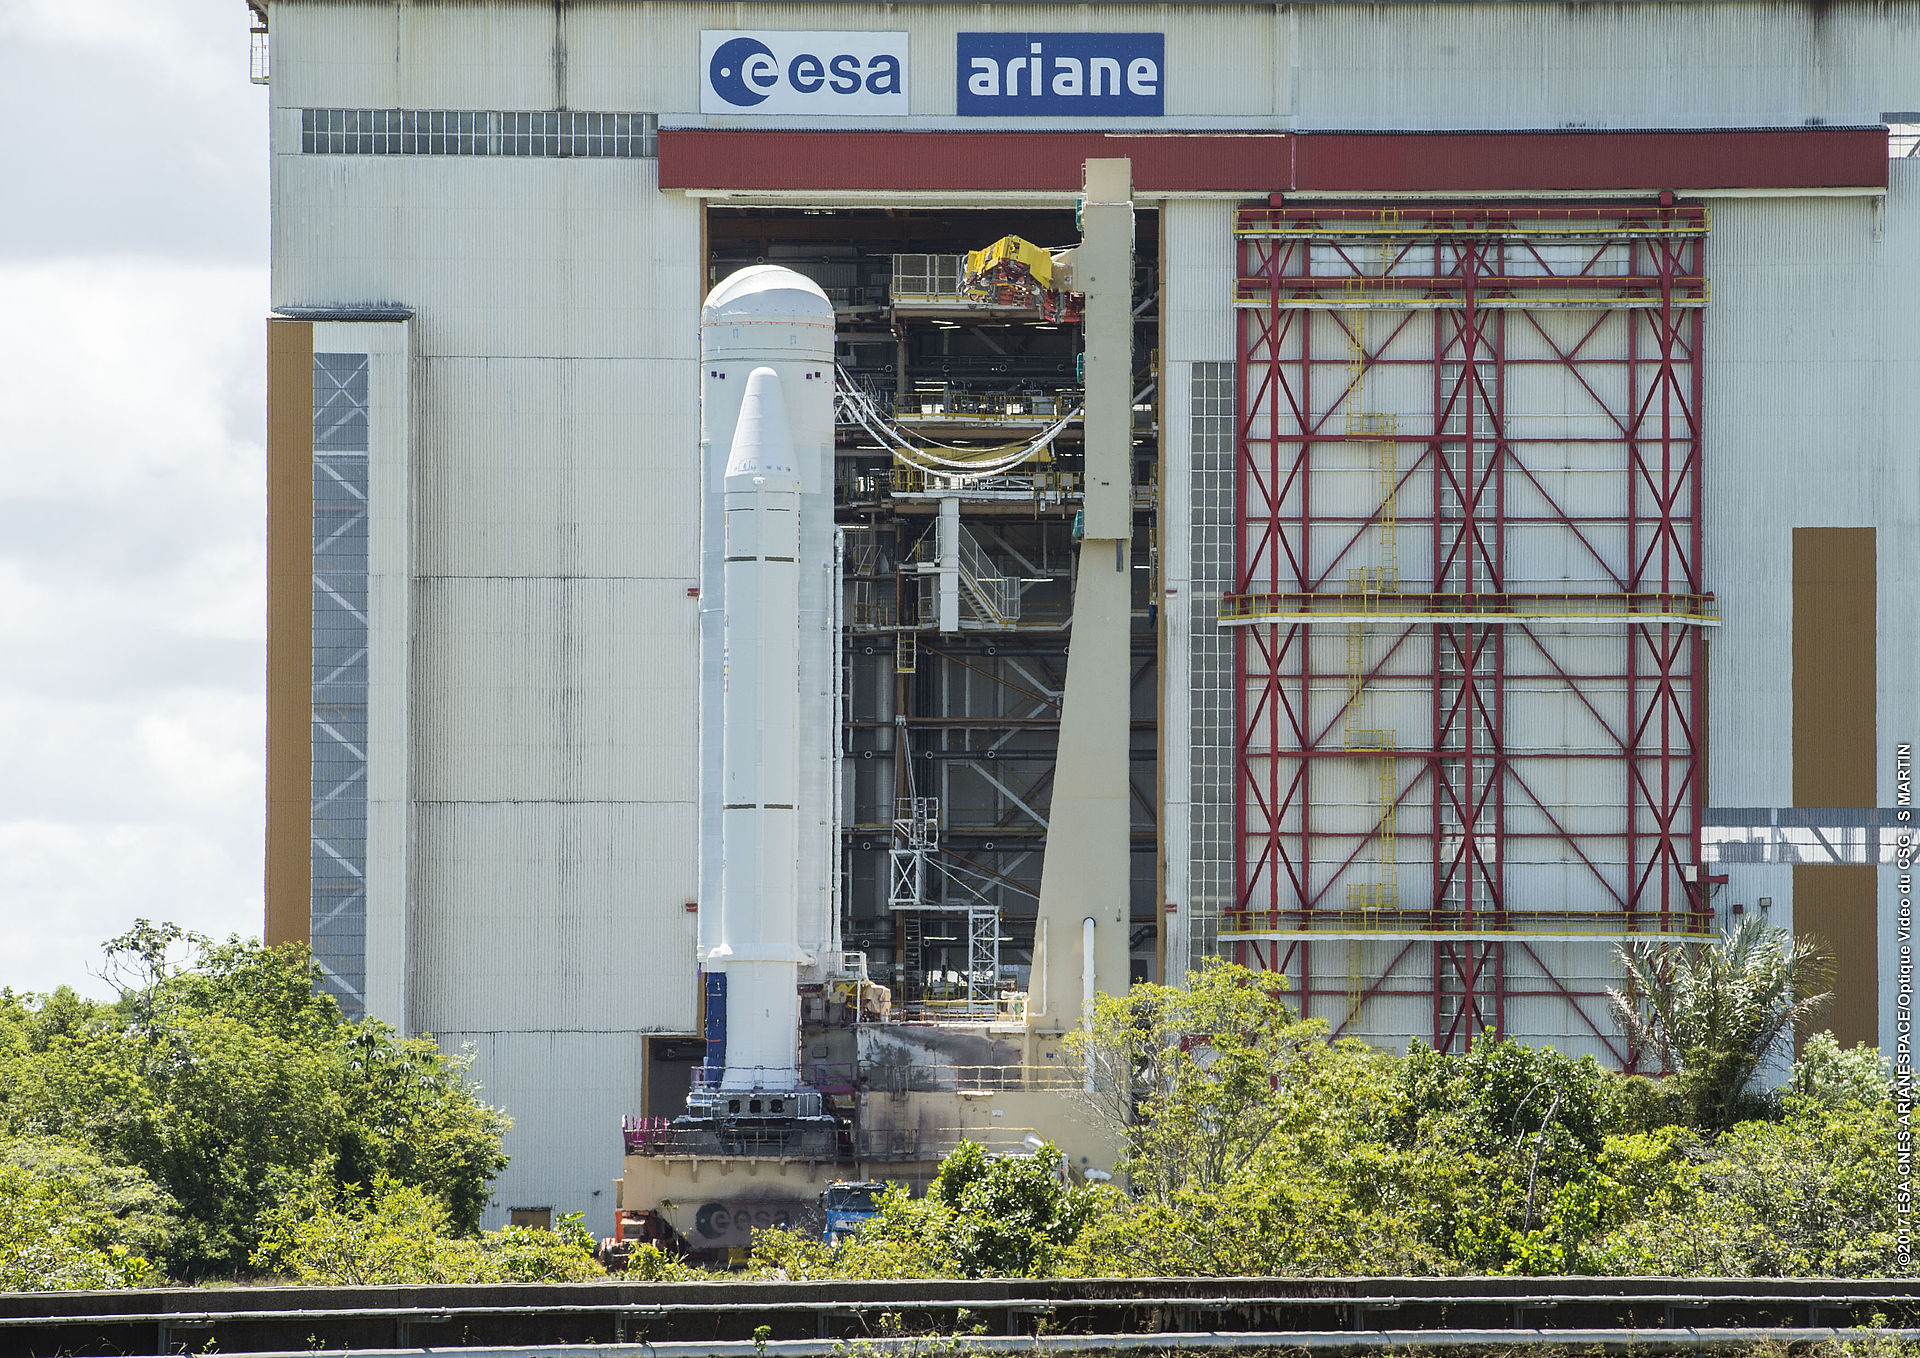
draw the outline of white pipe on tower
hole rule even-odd
[[[800,482],[780,376],[764,365],[748,374],[725,473],[720,942],[707,959],[727,974],[727,1048],[722,1090],[794,1090],[800,1083],[796,1057],[798,1035],[799,893],[799,692]]]

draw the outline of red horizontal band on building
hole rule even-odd
[[[1888,181],[1887,131],[1884,127],[1763,130],[1462,133],[1380,135],[1320,133],[1298,137],[1295,191],[1453,193],[1569,190],[1599,192],[1662,190],[1884,188]]]
[[[1602,193],[1724,189],[1873,189],[1887,186],[1887,131],[1872,127],[1649,132],[1241,133],[1106,134],[1095,132],[831,131],[663,129],[658,137],[661,188],[727,191],[1074,191],[1081,183],[1081,161],[1095,157],[1129,156],[1140,193]]]
[[[1022,191],[1074,191],[1081,186],[1083,160],[1104,157],[1131,157],[1137,191],[1262,191],[1291,181],[1291,137],[1284,135],[1111,135],[1100,133],[1007,132],[743,131],[661,129],[658,146],[661,187],[697,189],[890,191],[903,190]]]

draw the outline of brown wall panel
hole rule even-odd
[[[1870,807],[1876,805],[1876,728],[1875,537],[1873,528],[1796,528],[1793,533],[1793,598],[1792,661],[1794,805],[1801,807]]]
[[[1879,997],[1877,937],[1878,905],[1877,890],[1878,868],[1866,865],[1800,865],[1793,868],[1795,937],[1816,937],[1830,949],[1835,965],[1834,1001],[1828,1011],[1810,1025],[1814,1032],[1829,1028],[1841,1044],[1879,1043]]]
[[[1799,807],[1873,807],[1877,800],[1875,532],[1872,528],[1806,527],[1793,533],[1793,797]],[[1834,1005],[1816,1027],[1830,1027],[1841,1043],[1878,1042],[1877,868],[1869,865],[1805,865],[1793,869],[1795,935],[1820,938],[1833,952],[1836,978]]]
[[[312,612],[313,339],[311,322],[273,320],[268,323],[268,596],[265,899],[264,939],[269,945],[310,939]]]

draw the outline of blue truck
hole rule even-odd
[[[821,1199],[824,1214],[823,1240],[830,1245],[837,1245],[878,1213],[878,1201],[887,1186],[883,1181],[868,1180],[864,1181],[835,1181],[828,1186]]]

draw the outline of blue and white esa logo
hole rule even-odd
[[[956,107],[960,116],[1161,117],[1164,111],[1164,35],[1160,33],[965,33],[957,34]]]
[[[908,114],[907,34],[889,32],[761,31],[702,31],[702,110],[703,114],[901,116]]]

